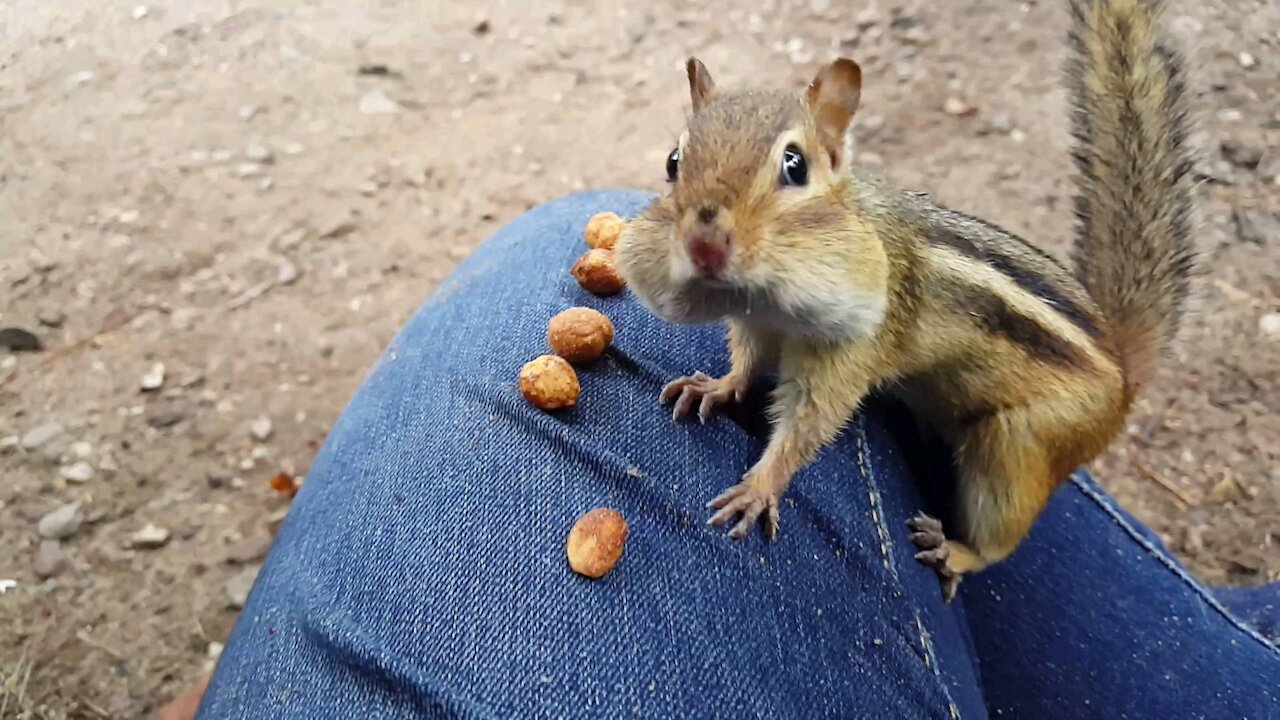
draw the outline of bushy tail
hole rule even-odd
[[[1075,209],[1078,222],[1074,259],[1078,277],[1107,318],[1106,344],[1124,369],[1130,400],[1155,371],[1162,349],[1177,329],[1185,304],[1194,258],[1191,236],[1193,193],[1192,159],[1186,148],[1188,118],[1181,56],[1159,38],[1156,25],[1164,5],[1163,0],[1072,0],[1071,55],[1068,66],[1071,96],[1075,162],[1079,173]]]

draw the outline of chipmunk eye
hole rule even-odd
[[[803,186],[807,184],[808,174],[807,161],[799,148],[794,145],[788,145],[784,151],[780,176],[780,183],[784,186]]]
[[[678,168],[680,157],[679,148],[677,147],[671,151],[666,160],[666,169],[668,181],[673,183],[676,179],[678,174]]]

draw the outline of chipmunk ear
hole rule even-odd
[[[715,91],[715,84],[704,64],[694,56],[687,60],[686,69],[690,87],[692,105],[695,112],[704,104],[714,97]]]
[[[820,142],[829,155],[834,167],[840,167],[848,162],[852,147],[849,131],[851,121],[859,105],[861,86],[861,71],[856,62],[846,58],[840,58],[823,68],[812,81],[807,92],[808,103],[817,129]]]

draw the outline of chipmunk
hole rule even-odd
[[[803,92],[719,92],[703,62],[689,58],[687,70],[693,113],[665,167],[671,188],[629,222],[616,249],[619,269],[640,300],[666,322],[696,324],[726,320],[731,370],[719,379],[699,373],[672,381],[660,391],[677,420],[695,407],[703,422],[719,404],[742,400],[750,381],[771,369],[777,373],[768,446],[742,479],[706,505],[716,511],[707,521],[740,539],[760,520],[769,539],[779,531],[778,502],[795,473],[836,437],[870,391],[879,388],[898,397],[955,450],[959,504],[957,525],[947,528],[923,513],[908,521],[918,560],[936,570],[949,602],[962,577],[1008,557],[1025,537],[1052,493],[1076,468],[1099,455],[1112,441],[1181,319],[1194,261],[1190,232],[1194,188],[1186,140],[1188,122],[1181,59],[1156,36],[1161,0],[1071,0],[1069,74],[1078,186],[1074,272],[1041,250],[993,224],[944,208],[922,193],[908,192],[854,164],[852,120],[859,106],[862,72],[846,57],[824,66]]]

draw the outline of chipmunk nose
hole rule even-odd
[[[694,229],[686,238],[686,246],[691,262],[700,273],[706,276],[713,276],[722,271],[728,263],[731,239],[728,233],[721,229],[713,226],[703,226]]]
[[[716,219],[719,210],[713,206],[704,206],[699,210],[697,215],[700,222],[707,224],[713,223]]]

